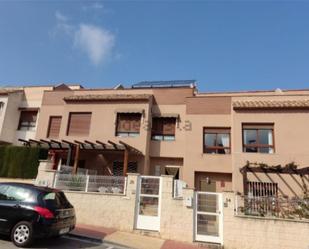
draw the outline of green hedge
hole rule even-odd
[[[19,178],[31,179],[36,177],[38,169],[40,159],[47,159],[47,150],[37,147],[31,147],[9,146],[0,146],[0,177]]]

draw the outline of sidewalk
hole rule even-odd
[[[124,246],[135,249],[196,249],[199,247],[188,243],[179,242],[170,240],[165,240],[158,238],[153,237],[145,236],[138,234],[128,232],[124,232],[118,231],[114,229],[102,227],[88,225],[78,224],[75,229],[71,233],[71,235],[75,236],[88,238],[100,241],[104,241]]]

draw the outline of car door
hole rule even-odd
[[[13,226],[17,223],[17,221],[21,220],[23,215],[25,215],[23,211],[22,210],[21,202],[30,195],[30,192],[23,188],[11,185],[7,184],[9,185],[0,185],[0,188],[2,188],[1,193],[2,191],[2,197],[0,201],[0,232],[4,233],[8,233]]]
[[[8,230],[10,219],[9,217],[11,216],[9,212],[10,210],[9,200],[8,199],[7,194],[6,192],[9,186],[4,184],[1,184],[0,187],[0,231],[1,233],[5,233]]]

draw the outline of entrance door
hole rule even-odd
[[[198,241],[208,242],[215,243],[223,244],[223,218],[222,207],[223,209],[222,195],[221,193],[205,192],[196,192],[195,201],[196,199],[195,206],[195,239]]]
[[[148,230],[159,231],[160,227],[160,209],[161,187],[161,177],[151,176],[139,176],[138,193],[138,198],[136,220],[136,228],[139,229]]]

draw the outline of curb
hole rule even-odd
[[[136,248],[129,247],[119,244],[118,244],[114,242],[103,239],[101,239],[85,235],[81,235],[72,233],[69,233],[64,236],[80,239],[83,240],[87,240],[91,242],[101,244],[106,242],[107,243],[111,245],[116,246],[122,249],[134,249]]]
[[[85,235],[81,235],[72,233],[69,233],[65,235],[65,236],[81,239],[86,240],[97,243],[103,243],[104,240],[102,239],[97,238]]]

